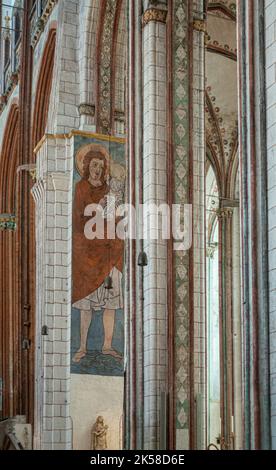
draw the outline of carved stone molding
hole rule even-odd
[[[45,192],[45,181],[41,179],[38,179],[34,185],[31,190],[31,193],[36,204],[38,206],[43,197],[43,196]]]
[[[153,8],[149,8],[151,9],[146,10],[143,16],[143,26],[145,26],[152,21],[156,22],[165,23],[166,23],[167,15],[167,11],[162,9]]]
[[[0,231],[15,231],[16,229],[16,219],[15,215],[9,214],[0,214]]]
[[[41,35],[44,30],[49,17],[51,15],[52,11],[56,4],[58,0],[48,0],[48,1],[44,9],[42,14],[37,20],[34,25],[32,29],[32,35],[31,44],[34,49]]]
[[[9,79],[5,93],[0,97],[0,115],[8,102],[9,99],[13,92],[19,81],[19,71],[12,73]]]
[[[79,114],[81,115],[85,115],[94,117],[95,115],[95,106],[87,103],[81,103],[78,108]]]

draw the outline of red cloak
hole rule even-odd
[[[110,240],[106,238],[102,240],[99,239],[89,240],[85,237],[84,230],[85,225],[90,218],[84,216],[85,208],[90,204],[98,204],[101,200],[109,191],[108,186],[105,184],[98,188],[93,187],[87,180],[83,179],[76,184],[73,208],[73,294],[72,302],[74,303],[86,297],[99,288],[111,271],[114,266],[122,273],[123,267],[124,241],[117,238]]]

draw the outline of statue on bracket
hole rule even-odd
[[[102,416],[98,416],[97,420],[92,429],[92,450],[105,450],[108,448],[107,445],[107,436],[108,426],[104,424],[104,419]]]

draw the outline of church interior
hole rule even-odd
[[[0,0],[0,450],[276,450],[276,0]],[[103,228],[112,219],[115,235],[96,237],[93,229],[95,205],[101,209]],[[180,207],[179,223],[183,239],[175,229],[175,207]],[[113,220],[107,210],[110,197],[117,212]]]

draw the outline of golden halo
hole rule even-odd
[[[83,177],[84,175],[83,166],[83,162],[86,155],[91,152],[96,152],[102,154],[105,158],[107,162],[107,172],[109,172],[109,168],[111,163],[111,158],[106,148],[99,144],[91,143],[93,144],[86,144],[80,148],[76,154],[75,158],[75,162],[76,168],[80,176]]]

